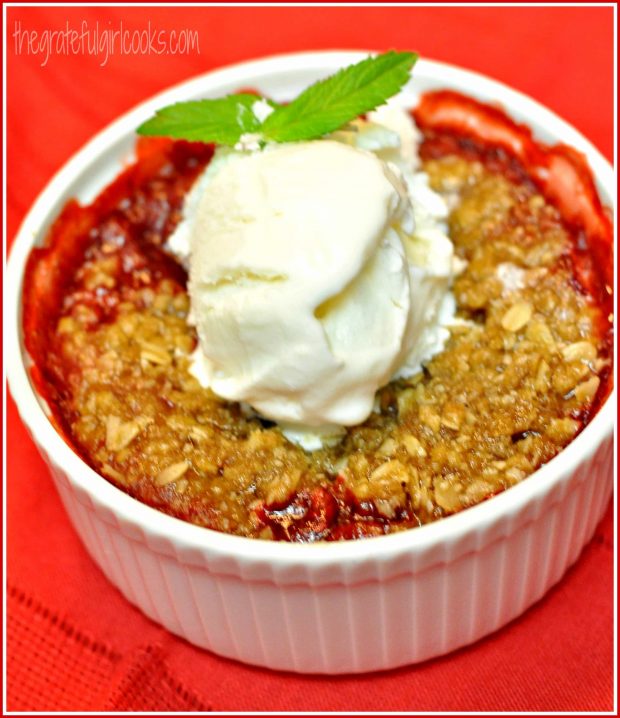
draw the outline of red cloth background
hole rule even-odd
[[[540,602],[507,628],[471,647],[427,663],[382,674],[357,677],[303,677],[247,667],[203,652],[168,634],[129,605],[94,566],[68,524],[45,467],[9,401],[7,421],[8,444],[7,545],[8,710],[230,710],[591,711],[613,710],[613,520],[611,508],[575,568]],[[8,149],[7,216],[9,242],[27,210],[53,173],[93,134],[134,104],[178,81],[228,63],[279,52],[329,48],[415,49],[425,57],[451,62],[495,77],[543,102],[581,130],[611,159],[613,144],[613,12],[612,8],[431,8],[153,8],[12,8],[8,9],[7,36]],[[103,67],[101,56],[54,56],[42,67],[42,57],[17,48],[12,32],[79,27],[84,19],[92,27],[118,27],[121,20],[127,29],[197,29],[200,52],[174,56],[113,55]]]

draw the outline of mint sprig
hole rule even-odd
[[[255,142],[291,142],[318,138],[343,126],[360,115],[375,109],[400,91],[409,78],[411,70],[418,58],[417,53],[389,51],[383,54],[365,59],[311,85],[289,104],[281,106],[269,101],[274,109],[262,122],[253,111],[254,104],[262,98],[249,94],[231,95],[221,99],[183,102],[163,108],[137,129],[140,135],[156,135],[233,146],[249,134]]]
[[[338,129],[361,114],[373,110],[397,93],[408,80],[411,70],[417,59],[416,53],[391,51],[381,55],[368,58],[310,86],[288,105],[277,108],[263,123],[261,131],[265,138],[277,142],[289,142],[316,138]]]
[[[234,146],[243,134],[257,132],[262,124],[252,111],[252,107],[260,98],[252,94],[237,94],[218,99],[208,99],[176,103],[158,110],[155,115],[137,129],[138,134],[144,135],[165,136],[180,139]]]

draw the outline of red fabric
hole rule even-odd
[[[95,567],[68,524],[45,467],[9,401],[7,418],[8,446],[7,535],[8,611],[7,701],[9,710],[221,710],[258,710],[609,711],[613,709],[613,521],[611,509],[579,561],[558,586],[525,615],[495,635],[447,657],[379,675],[340,678],[295,676],[243,666],[203,652],[168,634],[128,604]],[[138,102],[180,80],[227,63],[278,52],[327,48],[417,49],[425,57],[451,62],[488,74],[539,99],[584,132],[610,158],[613,145],[613,14],[612,8],[144,8],[11,8],[7,17],[8,166],[7,201],[8,238],[12,238],[27,209],[53,173],[96,131]],[[44,67],[39,56],[16,51],[13,33],[21,21],[21,30],[54,30],[83,22],[108,27],[171,29],[198,29],[200,52],[176,56],[113,55],[103,67],[99,56],[52,56]]]

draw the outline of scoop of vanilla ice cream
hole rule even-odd
[[[364,421],[371,412],[376,391],[391,379],[412,376],[445,345],[456,307],[449,285],[460,267],[447,232],[447,205],[429,186],[427,175],[420,171],[417,150],[420,136],[409,114],[391,102],[324,140],[267,147],[260,152],[220,148],[185,200],[182,220],[167,245],[189,268],[190,320],[196,324],[199,340],[191,369],[201,383],[226,399],[244,402],[267,418],[277,421],[288,438],[314,450],[349,426]]]
[[[358,120],[354,125],[355,132],[350,140],[355,146],[372,151],[390,166],[397,168],[407,187],[415,225],[412,233],[400,233],[409,266],[412,302],[407,331],[410,349],[405,360],[392,378],[406,378],[420,371],[423,364],[441,351],[450,335],[448,328],[453,321],[457,303],[449,290],[454,276],[463,269],[464,263],[454,256],[454,249],[447,232],[448,207],[443,198],[429,187],[429,175],[419,170],[421,164],[418,152],[421,135],[408,112],[399,105],[395,97],[369,114],[366,121]]]
[[[420,371],[424,363],[441,351],[450,335],[448,327],[452,324],[457,305],[450,290],[454,275],[463,269],[463,262],[454,256],[453,246],[447,233],[448,207],[443,198],[429,187],[429,175],[419,170],[421,163],[417,150],[422,136],[408,112],[393,99],[367,115],[367,120],[358,119],[332,135],[334,139],[360,149],[372,152],[397,174],[406,185],[414,223],[413,232],[399,232],[408,263],[410,276],[411,304],[407,330],[409,350],[405,359],[392,378],[406,378]]]
[[[410,311],[409,270],[399,233],[413,229],[406,190],[401,180],[375,156],[332,140],[276,146],[263,152],[234,156],[214,175],[197,204],[190,234],[189,292],[200,344],[201,377],[217,394],[231,400],[247,402],[262,415],[285,424],[319,427],[359,424],[370,414],[377,388],[388,382],[409,351],[407,328]]]

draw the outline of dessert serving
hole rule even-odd
[[[67,203],[41,247],[33,250],[25,272],[23,316],[24,342],[33,362],[31,375],[65,441],[101,476],[139,501],[198,526],[259,539],[307,542],[365,538],[416,528],[477,505],[525,479],[565,448],[594,416],[612,389],[612,227],[585,160],[574,149],[543,146],[499,109],[450,90],[426,91],[412,108],[394,100],[416,59],[412,53],[388,53],[353,65],[308,89],[287,106],[249,93],[172,105],[141,126],[135,160],[90,204]]]
[[[11,248],[5,282],[7,375],[20,415],[50,468],[56,489],[84,546],[111,582],[147,616],[200,647],[253,664],[301,672],[340,673],[379,670],[427,659],[478,640],[522,613],[559,580],[593,534],[612,493],[614,405],[611,389],[611,225],[602,206],[614,203],[614,169],[581,134],[533,100],[491,79],[440,63],[420,59],[409,83],[392,99],[409,72],[411,54],[380,61],[392,84],[370,106],[321,100],[328,117],[299,102],[310,85],[369,57],[361,52],[313,52],[255,60],[202,75],[138,106],[94,138],[53,179],[30,210]],[[209,127],[175,118],[200,136],[172,137],[170,106],[231,95]],[[135,139],[138,126],[157,134]],[[290,172],[297,160],[307,172]]]

